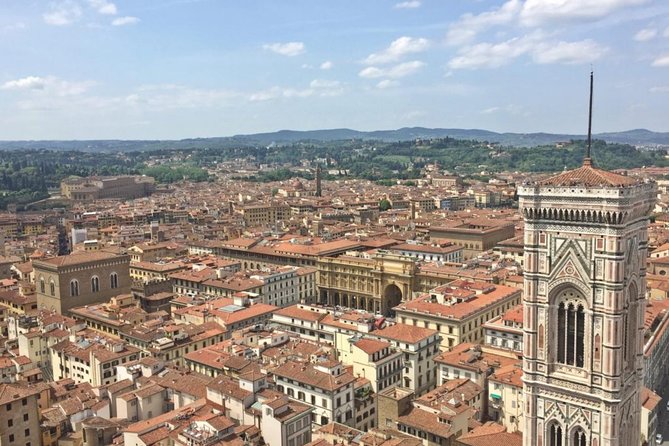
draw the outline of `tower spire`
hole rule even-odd
[[[593,88],[594,78],[593,71],[591,71],[590,76],[590,86],[589,107],[588,130],[588,134],[586,151],[585,156],[583,161],[583,165],[592,165],[591,153],[592,133],[592,121],[593,99]]]

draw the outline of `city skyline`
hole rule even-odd
[[[73,0],[27,3],[11,0],[0,5],[0,50],[5,56],[0,67],[0,139],[176,139],[274,131],[282,129],[308,130],[347,127],[365,131],[410,126],[469,128],[516,132],[586,133],[587,85],[583,80],[592,67],[596,72],[594,133],[641,128],[667,132],[662,116],[668,111],[669,7],[658,0],[462,1],[447,5],[431,0],[350,2],[317,5],[305,2],[256,2],[239,4],[201,0],[161,2],[141,1]]]

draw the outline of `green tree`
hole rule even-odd
[[[392,204],[386,199],[381,199],[379,203],[379,207],[380,211],[386,211],[392,208]]]

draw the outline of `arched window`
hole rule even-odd
[[[43,295],[46,291],[46,288],[45,279],[42,277],[40,277],[40,291]]]
[[[110,276],[110,288],[114,289],[118,288],[118,277],[117,273],[111,273]]]
[[[79,283],[76,279],[72,279],[70,283],[70,296],[74,297],[75,296],[79,296]]]
[[[562,427],[556,423],[552,423],[549,429],[548,436],[549,436],[548,441],[548,446],[563,446]]]
[[[93,276],[91,279],[91,290],[93,293],[101,291],[100,290],[100,286],[99,279],[97,276]]]
[[[584,305],[578,297],[574,299],[577,295],[573,290],[569,290],[561,294],[561,301],[558,306],[557,311],[557,362],[563,364],[579,367],[584,367],[585,353],[585,316]]]
[[[52,280],[50,280],[50,292],[51,296],[55,296],[55,282]]]
[[[570,443],[574,446],[587,446],[587,441],[585,432],[581,428],[577,428],[574,432],[573,434],[572,443]]]

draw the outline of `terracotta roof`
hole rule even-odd
[[[461,369],[470,370],[476,373],[482,373],[486,372],[490,369],[498,369],[507,365],[514,364],[519,360],[515,353],[500,349],[486,346],[482,346],[470,343],[462,343],[452,348],[451,351],[444,352],[435,357],[434,361],[440,364],[444,364]]]
[[[556,175],[540,182],[540,185],[549,186],[585,186],[589,187],[608,186],[618,187],[635,184],[639,181],[635,178],[611,172],[596,168],[586,160],[582,167]]]
[[[283,378],[296,380],[302,385],[312,386],[319,389],[324,389],[329,391],[333,391],[349,385],[355,381],[353,375],[347,372],[334,376],[316,369],[312,364],[302,364],[295,362],[288,362],[273,370],[274,375],[283,377]]]
[[[0,384],[0,404],[5,404],[25,398],[29,396],[39,394],[39,389],[30,385],[16,384]]]
[[[446,439],[450,438],[454,433],[451,429],[451,425],[438,421],[440,416],[445,417],[443,413],[439,414],[427,411],[413,406],[406,414],[398,417],[397,422],[403,425],[408,426],[421,431],[433,434]],[[469,408],[465,405],[462,405],[463,408]]]
[[[366,338],[364,338],[357,341],[354,345],[369,355],[371,355],[384,349],[384,348],[388,348],[391,346],[388,342]]]
[[[417,343],[438,333],[436,330],[415,326],[399,323],[389,326],[375,332],[377,336],[396,341],[413,344]]]
[[[522,362],[518,361],[517,363],[505,365],[506,366],[501,367],[494,373],[489,377],[489,380],[494,381],[513,386],[521,389],[523,385],[522,380],[523,371],[522,370]]]
[[[41,263],[45,263],[57,266],[66,266],[111,259],[119,257],[117,254],[103,251],[89,251],[87,252],[75,252],[69,255],[55,257],[38,261]]]
[[[464,445],[471,446],[498,446],[503,443],[506,446],[522,446],[522,434],[518,432],[512,433],[507,432],[505,427],[493,422],[488,422],[459,437],[458,442]]]
[[[642,406],[646,409],[651,411],[655,409],[662,400],[662,398],[654,392],[646,387],[642,386],[640,394],[640,399]]]

